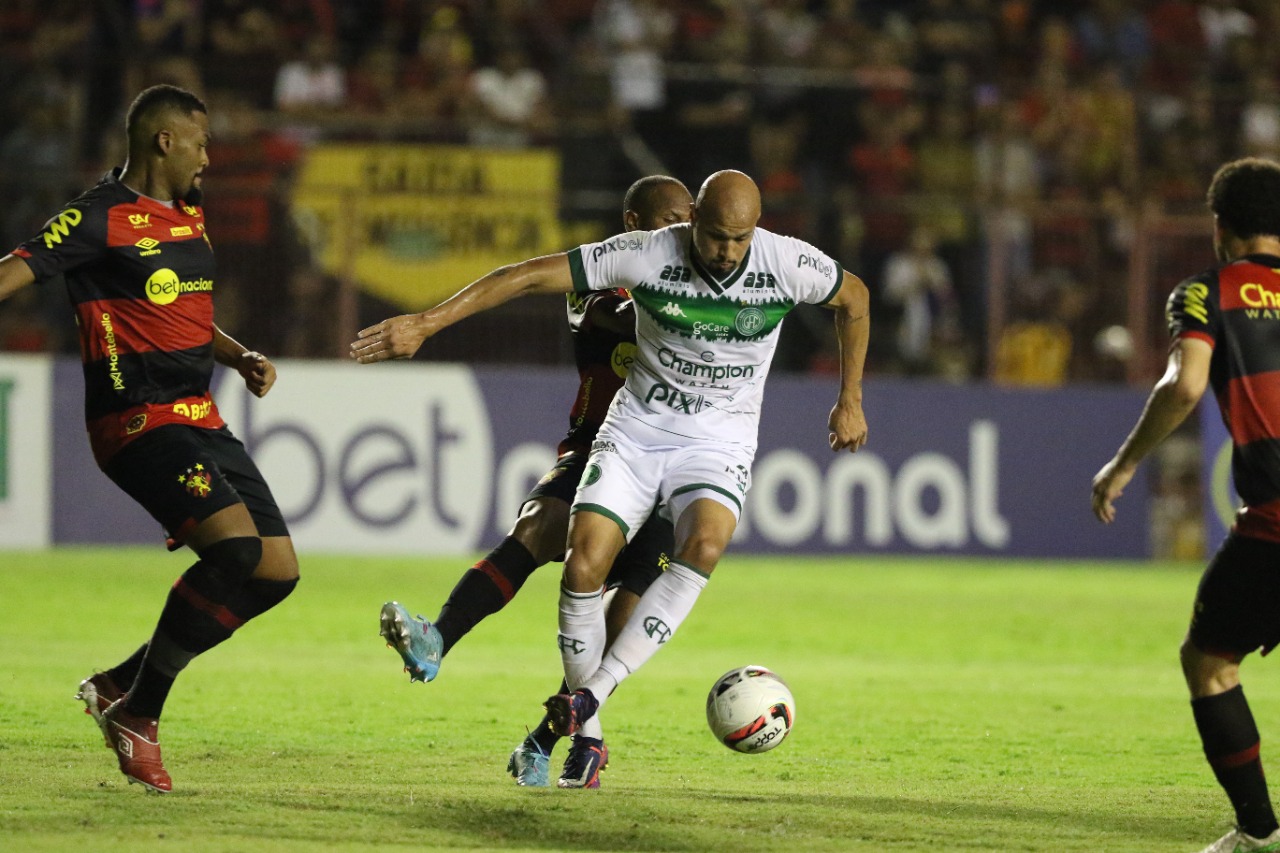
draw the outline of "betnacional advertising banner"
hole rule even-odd
[[[556,152],[417,145],[324,143],[309,148],[295,185],[292,207],[303,230],[319,249],[320,262],[330,273],[353,275],[361,287],[410,311],[424,310],[457,291],[461,286],[504,264],[564,249],[558,216],[560,162]]]
[[[0,545],[9,548],[42,548],[50,545],[52,443],[49,431],[53,360],[45,355],[0,355]],[[83,407],[78,406],[72,410],[79,415]]]
[[[733,551],[743,553],[881,554],[1109,558],[1142,558],[1148,556],[1148,479],[1139,477],[1124,494],[1117,523],[1102,526],[1090,515],[1090,480],[1139,415],[1146,395],[1126,388],[1022,390],[869,379],[864,390],[871,439],[859,454],[833,454],[827,446],[826,420],[836,393],[836,378],[774,376],[769,379],[751,490]],[[526,493],[552,465],[577,386],[571,369],[497,369],[406,363],[364,366],[346,362],[280,361],[278,382],[266,399],[253,398],[236,376],[221,372],[215,393],[221,413],[261,467],[303,552],[467,555],[488,550],[507,532]],[[53,475],[56,542],[163,542],[160,528],[97,471],[89,455],[80,414],[79,364],[59,360],[54,377]]]

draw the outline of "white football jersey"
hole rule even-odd
[[[608,418],[633,418],[675,436],[755,447],[763,391],[784,316],[799,302],[822,304],[834,297],[844,278],[840,264],[805,242],[756,227],[748,253],[730,274],[720,280],[695,258],[691,247],[692,225],[678,224],[653,232],[628,232],[598,243],[584,245],[568,252],[575,290],[582,292],[624,287],[630,291],[637,309],[637,355],[624,387],[616,396]]]

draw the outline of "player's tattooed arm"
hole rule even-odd
[[[34,282],[35,276],[26,262],[16,255],[11,254],[0,258],[0,301],[4,300],[20,289]]]
[[[864,282],[858,277],[846,271],[840,290],[825,306],[834,311],[836,332],[840,358],[840,388],[837,401],[829,416],[829,444],[833,451],[848,450],[855,453],[867,441],[868,427],[862,405],[862,382],[869,336],[869,292]]]
[[[260,398],[270,391],[276,379],[276,370],[272,362],[262,354],[248,349],[225,333],[215,323],[214,328],[214,350],[215,360],[220,364],[236,370],[242,376],[249,391]]]
[[[485,311],[527,294],[564,294],[573,290],[573,281],[567,254],[561,253],[532,259],[498,268],[473,282],[438,305],[421,313],[401,315],[363,329],[350,347],[352,357],[362,364],[412,357],[426,340],[440,331],[474,314]]]

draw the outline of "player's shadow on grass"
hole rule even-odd
[[[715,849],[782,849],[808,841],[833,850],[843,838],[856,843],[921,844],[974,843],[998,825],[997,836],[1030,838],[1049,843],[1055,836],[1075,850],[1096,836],[1114,834],[1116,843],[1150,844],[1152,849],[1173,849],[1185,844],[1194,827],[1180,826],[1168,816],[905,798],[803,794],[742,795],[684,788],[673,790],[643,789],[599,792],[536,790],[518,792],[519,802],[495,802],[493,798],[449,797],[449,809],[403,813],[408,825],[469,836],[480,846],[559,850],[648,851],[706,851],[713,832],[718,834]],[[732,804],[741,818],[724,835],[723,806]],[[949,835],[945,827],[949,820],[968,825]]]

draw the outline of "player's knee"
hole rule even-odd
[[[675,558],[680,562],[691,566],[709,575],[714,569],[723,553],[725,546],[716,536],[706,536],[695,533],[682,543]]]
[[[220,575],[225,584],[235,587],[241,585],[251,577],[261,561],[263,554],[263,546],[260,537],[231,537],[214,543],[201,549],[199,553],[202,562],[208,566],[210,571]]]

